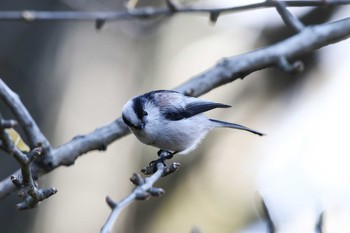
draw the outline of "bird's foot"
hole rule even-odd
[[[159,158],[156,160],[151,161],[147,167],[142,170],[142,171],[145,175],[146,173],[150,174],[153,174],[157,169],[157,164],[160,163],[161,163],[165,166],[163,167],[167,167],[165,161],[171,159],[176,153],[177,152],[172,152],[164,150],[159,150],[158,153]]]
[[[174,155],[175,153],[176,155],[176,152],[172,152],[164,150],[159,150],[157,153],[159,157],[159,159],[151,161],[149,164],[149,166],[154,166],[158,163],[160,162],[164,164],[166,167],[165,160],[171,159]]]
[[[165,160],[170,159],[178,152],[172,152],[164,150],[159,150],[157,153],[160,158],[161,159]]]

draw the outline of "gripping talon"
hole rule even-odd
[[[160,162],[163,163],[164,167],[165,165],[166,167],[165,160],[171,159],[174,155],[175,153],[176,155],[176,152],[172,152],[164,150],[159,150],[157,153],[159,157],[159,159],[151,161],[149,164],[149,166],[154,166],[158,163]]]

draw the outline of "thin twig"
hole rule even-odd
[[[133,183],[137,185],[135,189],[126,197],[117,203],[110,198],[108,196],[106,200],[108,204],[112,209],[112,211],[109,216],[106,222],[101,229],[101,233],[109,233],[111,230],[119,214],[122,210],[133,202],[137,200],[143,200],[147,199],[150,195],[154,196],[158,196],[164,194],[164,190],[157,188],[153,188],[154,183],[158,181],[164,174],[166,166],[160,161],[157,165],[157,170],[152,176],[142,179],[139,175],[134,175],[138,177],[131,179],[134,179]]]
[[[230,14],[244,11],[275,7],[276,5],[276,1],[267,0],[263,2],[239,6],[218,8],[206,8],[186,6],[179,6],[173,7],[174,5],[168,5],[165,7],[145,7],[129,9],[121,11],[95,11],[91,12],[69,11],[35,11],[31,10],[19,11],[0,11],[0,20],[23,20],[28,22],[54,20],[102,20],[107,21],[122,20],[137,19],[152,18],[160,16],[172,16],[174,13],[189,14],[197,13],[202,14],[210,14],[214,12],[216,14],[230,13]],[[322,6],[345,5],[350,4],[350,0],[301,0],[297,1],[289,0],[284,1],[279,1],[287,6],[292,7]]]
[[[320,214],[317,222],[315,228],[316,233],[323,233],[324,229],[323,230],[324,220],[324,212],[321,212]]]
[[[271,233],[275,233],[276,231],[276,229],[275,224],[274,224],[267,206],[266,207],[266,203],[262,196],[261,196],[259,192],[256,192],[255,195],[256,206],[260,206],[262,207],[261,212],[259,210],[259,215],[265,222],[266,220],[267,226],[267,232]]]
[[[291,27],[293,29],[297,32],[299,32],[303,30],[304,28],[304,26],[302,22],[289,11],[288,11],[286,3],[281,1],[276,1],[276,8],[281,17],[287,26]]]
[[[267,223],[268,231],[270,233],[275,233],[276,231],[276,229],[271,217],[270,213],[268,209],[264,200],[262,198],[261,200],[262,208],[265,219]]]
[[[223,59],[214,66],[202,73],[196,76],[174,89],[184,94],[192,96],[198,96],[208,92],[213,89],[220,86],[234,81],[239,78],[243,78],[256,71],[266,68],[278,65],[279,61],[281,57],[291,60],[296,57],[310,52],[336,42],[347,39],[350,35],[350,18],[345,19],[325,24],[307,27],[299,33],[285,40],[271,46],[261,49],[243,54]],[[120,117],[114,122],[100,128],[84,136],[75,137],[69,142],[52,151],[51,161],[48,161],[44,167],[39,166],[31,172],[35,175],[40,176],[62,165],[68,165],[73,163],[79,156],[92,150],[100,149],[104,149],[108,146],[106,145],[130,133]],[[15,190],[15,186],[6,179],[0,182],[0,199],[4,198],[10,193]],[[3,82],[0,82],[0,93],[3,89]]]

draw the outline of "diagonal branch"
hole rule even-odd
[[[39,146],[43,148],[45,154],[49,154],[51,149],[50,144],[39,128],[34,120],[26,108],[21,101],[18,95],[14,92],[0,79],[0,97],[7,105],[10,108],[16,119],[22,128],[25,134],[31,148],[34,148]]]
[[[339,41],[347,39],[350,35],[350,18],[346,18],[335,22],[319,25],[306,27],[303,31],[280,42],[265,48],[260,49],[243,54],[238,55],[223,59],[215,65],[202,73],[195,76],[191,79],[183,84],[177,87],[176,90],[187,95],[194,96],[199,96],[215,88],[233,81],[240,78],[241,79],[254,72],[262,69],[278,65],[280,58],[284,57],[289,59],[293,59],[303,54],[305,54]]]
[[[278,66],[281,57],[291,60],[299,56],[336,42],[347,39],[350,35],[350,18],[345,19],[321,25],[305,27],[301,32],[285,40],[271,46],[243,54],[223,59],[214,66],[202,73],[196,76],[174,89],[187,95],[198,96],[218,87],[244,77],[256,71],[269,67]],[[91,133],[84,136],[75,137],[69,142],[52,151],[51,161],[49,161],[43,166],[36,166],[32,171],[34,175],[40,176],[62,165],[70,165],[79,156],[92,150],[99,149],[103,149],[112,142],[130,133],[120,118],[114,122],[98,129]],[[0,200],[16,189],[9,179],[5,179],[0,184]],[[4,83],[0,81],[0,95],[3,95]]]
[[[109,216],[106,222],[102,228],[100,233],[109,233],[118,216],[122,210],[133,202],[137,200],[145,200],[152,196],[161,196],[166,192],[162,189],[153,187],[154,183],[158,181],[162,176],[166,176],[174,172],[179,168],[180,164],[174,161],[170,166],[166,166],[163,162],[158,162],[160,163],[155,164],[155,172],[151,176],[146,178],[142,178],[139,174],[135,174],[131,177],[131,181],[136,185],[137,185],[135,189],[126,197],[117,203],[115,202],[109,197],[106,198],[107,204],[111,207],[112,211]],[[149,167],[144,170],[154,169]]]
[[[276,8],[278,12],[282,18],[286,25],[287,25],[293,29],[297,32],[299,32],[303,30],[304,28],[304,26],[302,22],[289,11],[287,9],[287,4],[284,2],[280,1],[276,1]]]

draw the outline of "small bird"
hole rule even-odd
[[[132,132],[142,143],[156,147],[162,151],[166,151],[173,155],[177,153],[182,154],[186,154],[194,150],[209,131],[215,128],[230,128],[248,131],[261,136],[264,134],[241,125],[207,118],[203,113],[215,108],[227,108],[231,106],[219,103],[212,102],[193,97],[189,97],[175,91],[169,90],[156,90],[134,97],[127,102],[123,108],[122,113],[122,119]]]

